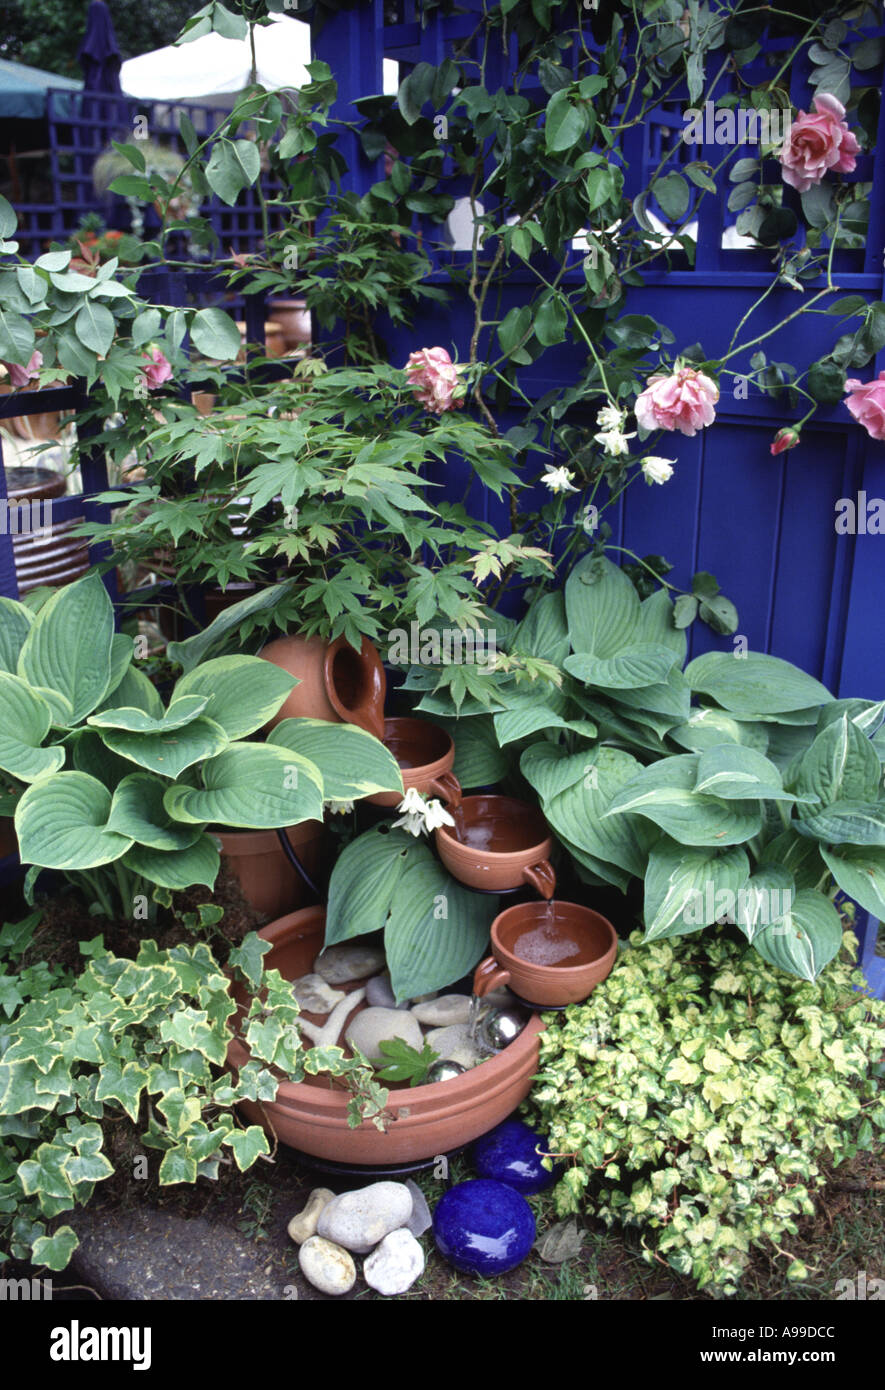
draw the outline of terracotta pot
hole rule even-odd
[[[551,898],[555,889],[555,872],[549,858],[554,843],[542,813],[530,805],[512,798],[500,796],[475,795],[463,799],[459,807],[453,810],[455,828],[443,826],[435,832],[437,849],[443,862],[453,876],[468,886],[491,891],[513,889],[525,884],[531,885],[546,899]]]
[[[387,1165],[428,1159],[474,1140],[511,1114],[528,1093],[538,1066],[538,1035],[544,1028],[539,1016],[533,1016],[515,1041],[500,1053],[451,1081],[391,1090],[388,1106],[394,1117],[387,1132],[381,1132],[369,1121],[351,1129],[346,1121],[349,1093],[337,1079],[319,1075],[298,1083],[282,1081],[274,1102],[241,1102],[243,1114],[283,1142],[309,1155],[355,1165]],[[279,919],[258,933],[273,946],[264,959],[266,967],[278,969],[284,977],[293,980],[310,971],[323,943],[325,915],[321,907],[311,907]],[[235,1071],[245,1065],[250,1056],[245,1044],[237,1038],[229,1049],[228,1063]],[[234,984],[232,993],[243,1010],[249,1005],[245,988]],[[341,987],[355,989],[360,981]]]
[[[47,468],[14,467],[7,470],[6,478],[9,501],[18,503],[19,513],[15,523],[9,525],[12,535],[15,567],[19,593],[23,594],[42,585],[61,586],[79,579],[88,571],[90,564],[87,540],[68,534],[84,520],[82,516],[53,522],[44,527],[45,516],[44,505],[66,494],[65,479]]]
[[[268,318],[279,324],[286,350],[292,351],[311,342],[311,319],[304,300],[292,299],[271,301],[267,310]]]
[[[403,717],[385,719],[383,741],[399,764],[403,779],[404,793],[413,787],[422,794],[438,798],[452,807],[460,806],[462,795],[461,785],[452,772],[455,754],[454,742],[444,729],[428,721]],[[377,793],[367,799],[370,803],[386,807],[397,807],[402,799],[398,792]]]
[[[612,970],[618,949],[618,937],[612,924],[597,912],[578,904],[551,901],[547,903],[525,903],[508,908],[495,919],[491,928],[492,954],[477,967],[474,979],[474,993],[481,997],[494,989],[508,984],[521,999],[540,1006],[563,1005],[583,1001]]]
[[[281,708],[267,726],[268,731],[287,717],[305,717],[355,724],[382,739],[384,732],[383,708],[386,691],[386,678],[380,656],[373,644],[364,637],[360,653],[356,653],[343,636],[330,644],[318,637],[287,636],[271,642],[258,653],[300,680]]]
[[[300,906],[308,895],[307,886],[287,858],[275,830],[248,830],[244,831],[216,830],[227,866],[236,876],[247,900],[255,910],[271,918],[275,918]],[[326,838],[325,826],[319,821],[307,821],[287,829],[288,839],[311,878],[315,878],[322,865]]]

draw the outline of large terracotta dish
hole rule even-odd
[[[538,1066],[538,1035],[544,1027],[539,1017],[534,1014],[519,1037],[501,1053],[455,1080],[410,1088],[390,1089],[389,1109],[396,1115],[385,1134],[368,1121],[353,1130],[347,1124],[348,1092],[330,1078],[313,1077],[299,1083],[282,1081],[274,1103],[240,1103],[244,1115],[286,1144],[316,1157],[357,1166],[392,1165],[435,1157],[474,1140],[511,1114],[527,1095]],[[325,913],[321,907],[310,907],[282,918],[261,930],[259,935],[273,945],[264,962],[291,980],[309,972],[323,944]],[[235,1040],[228,1053],[228,1063],[235,1071],[250,1059],[244,1043]],[[233,986],[234,996],[242,1007],[248,999],[244,988]]]

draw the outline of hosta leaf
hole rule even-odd
[[[450,877],[426,844],[414,842],[408,851],[404,869],[391,904],[384,934],[385,953],[393,990],[398,1001],[445,988],[472,970],[486,949],[490,924],[497,913],[498,898],[472,892]]]
[[[726,801],[694,791],[699,755],[684,754],[668,758],[646,768],[620,791],[604,815],[605,820],[627,812],[647,817],[674,839],[685,845],[725,846],[743,843],[759,833],[763,820],[761,808],[756,801]]]
[[[306,718],[289,718],[281,721],[268,735],[267,744],[283,747],[301,755],[317,766],[322,774],[323,792],[325,800],[353,800],[383,791],[403,792],[402,776],[396,760],[383,743],[365,730],[353,725]]]
[[[111,793],[96,779],[78,771],[59,772],[29,787],[20,800],[15,814],[15,824],[23,863],[64,870],[87,869],[111,862],[119,858],[132,844],[132,838],[106,830],[111,804]]]
[[[325,945],[332,945],[362,934],[383,928],[404,870],[411,839],[405,832],[376,829],[367,832],[351,842],[339,856],[331,874],[326,919]]]
[[[885,847],[843,845],[838,850],[821,844],[820,853],[840,889],[876,918],[885,919]]]
[[[744,886],[749,874],[749,860],[742,848],[732,848],[720,854],[709,848],[688,848],[665,838],[651,849],[646,870],[644,915],[646,927],[645,941],[681,935],[697,931],[733,910],[739,890]]]
[[[839,801],[824,810],[803,816],[795,825],[799,833],[819,841],[834,844],[850,844],[862,846],[878,845],[885,846],[885,804]]]
[[[439,724],[449,733],[455,743],[455,760],[453,771],[464,790],[495,785],[509,768],[509,757],[498,745],[491,716],[477,716],[463,721],[439,720]]]
[[[569,673],[595,687],[605,689],[632,689],[664,683],[679,659],[672,649],[659,644],[643,644],[628,647],[612,657],[602,658],[592,654],[578,653],[565,658],[564,666]]]
[[[213,757],[226,747],[228,740],[223,730],[211,720],[201,716],[180,727],[152,733],[141,733],[115,728],[100,728],[100,735],[106,746],[122,757],[148,770],[169,778],[175,778],[189,766]]]
[[[698,769],[694,790],[728,800],[758,799],[790,802],[797,801],[818,802],[818,797],[812,792],[798,796],[784,790],[781,775],[774,763],[752,748],[733,744],[721,744],[705,750],[699,754]]]
[[[789,912],[795,895],[796,885],[792,875],[787,869],[774,865],[764,864],[749,878],[737,900],[737,910],[733,915],[734,921],[752,943],[760,930],[782,923]]]
[[[136,707],[116,707],[106,709],[89,717],[87,723],[101,730],[120,730],[140,734],[149,734],[177,730],[193,722],[203,711],[209,702],[208,697],[194,694],[173,701],[168,710],[156,716]]]
[[[174,821],[165,809],[163,800],[167,785],[156,777],[145,773],[131,773],[121,781],[114,792],[107,824],[108,829],[129,837],[136,842],[134,848],[145,845],[161,851],[180,850],[194,844],[202,833],[201,827]]]
[[[813,982],[828,963],[838,954],[842,940],[842,924],[838,913],[827,897],[812,890],[802,890],[794,898],[791,910],[783,920],[758,931],[753,940],[754,947],[770,964],[806,980]]]
[[[4,596],[0,596],[0,670],[15,674],[20,653],[34,620],[34,616],[24,604]]]
[[[204,762],[202,768],[203,787],[174,786],[167,789],[164,802],[167,811],[176,820],[262,829],[294,825],[306,820],[321,820],[323,813],[323,786],[320,772],[313,763],[287,749],[269,745],[235,742],[220,753]]]
[[[296,679],[271,662],[256,657],[237,655],[212,659],[195,668],[178,681],[172,696],[173,704],[184,698],[196,695],[208,697],[205,715],[223,728],[230,740],[241,739],[259,729],[273,717],[297,683]]]
[[[644,873],[648,846],[654,836],[639,820],[625,816],[616,821],[604,821],[603,814],[621,788],[634,777],[638,764],[631,755],[621,750],[601,746],[593,750],[571,755],[556,765],[527,757],[522,765],[524,774],[539,789],[543,786],[542,809],[551,828],[566,841],[588,854],[601,866],[612,864],[632,875],[640,876]],[[549,790],[567,780],[569,784],[551,796]]]
[[[65,763],[65,750],[59,746],[45,748],[41,746],[51,724],[51,713],[48,704],[22,680],[4,671],[0,671],[0,768],[24,782],[32,782],[43,776],[59,770]]]
[[[760,753],[766,753],[769,739],[765,726],[754,723],[743,723],[722,711],[712,708],[692,710],[686,721],[670,730],[669,737],[681,746],[691,751],[701,751],[727,742],[731,742],[753,748]]]
[[[26,639],[19,657],[17,673],[31,685],[56,691],[71,704],[70,726],[78,723],[95,708],[106,692],[111,672],[111,655],[114,632],[113,608],[100,577],[94,574],[58,590],[40,610]]]
[[[124,865],[153,883],[174,890],[182,890],[198,884],[213,888],[220,865],[220,856],[216,843],[210,835],[202,833],[194,842],[179,849],[170,851],[152,848],[138,843],[133,845],[123,858]]]
[[[130,664],[117,684],[111,685],[94,713],[98,714],[112,708],[124,708],[141,710],[150,717],[163,720],[163,703],[158,691],[146,674]]]
[[[822,860],[819,846],[816,841],[800,836],[791,829],[778,835],[762,848],[759,857],[760,865],[780,867],[791,875],[798,889],[816,888],[826,868]]]
[[[575,653],[585,653],[603,658],[614,656],[632,644],[640,615],[640,603],[637,592],[628,576],[608,559],[591,555],[584,558],[572,569],[565,587],[565,602],[570,640]]]
[[[838,801],[874,802],[877,797],[881,780],[881,769],[878,757],[867,735],[844,714],[839,720],[831,722],[817,736],[799,763],[792,783],[798,793],[816,797],[819,802],[829,806]]]
[[[726,653],[708,652],[692,661],[684,671],[692,689],[708,695],[724,708],[737,715],[747,717],[803,710],[829,702],[833,698],[823,685],[788,661],[761,653],[749,652],[740,657]]]

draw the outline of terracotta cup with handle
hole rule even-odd
[[[511,890],[528,883],[545,899],[551,898],[555,889],[555,872],[549,859],[553,846],[552,836],[541,812],[527,803],[506,796],[490,795],[473,795],[463,798],[458,808],[450,808],[455,821],[454,827],[442,826],[435,832],[437,848],[441,859],[452,875],[467,886],[492,891]]]
[[[474,975],[474,993],[480,997],[507,984],[522,1000],[541,1006],[562,1006],[584,1000],[611,971],[617,955],[618,939],[614,927],[605,917],[589,908],[568,902],[551,901],[546,903],[529,902],[510,907],[496,917],[491,926],[492,954],[479,964]]]

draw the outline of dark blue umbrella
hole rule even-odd
[[[104,0],[91,0],[87,16],[86,31],[78,55],[86,90],[115,94],[121,92],[120,75],[121,57],[114,31],[110,13]]]

